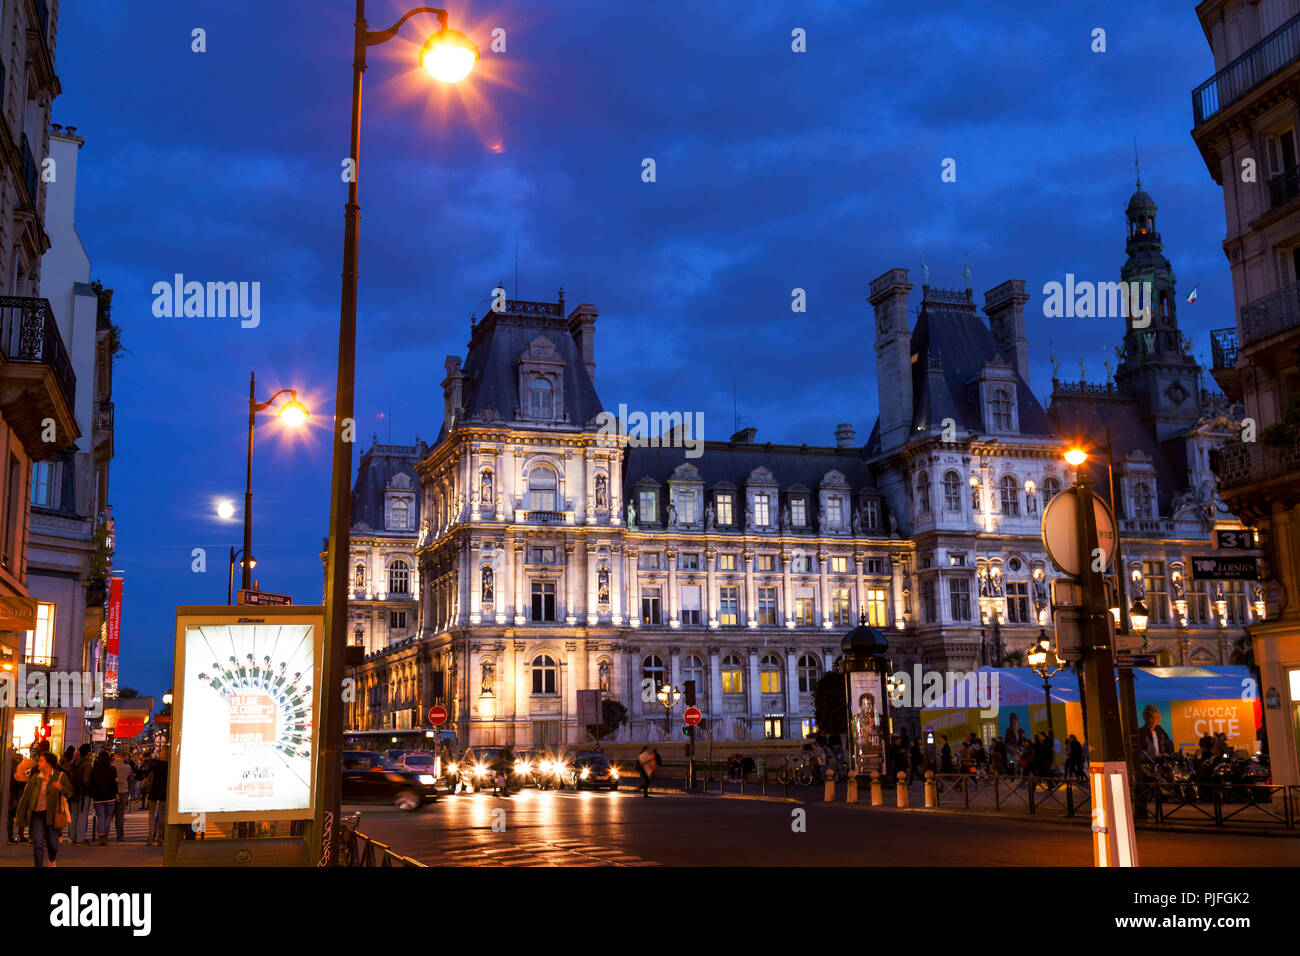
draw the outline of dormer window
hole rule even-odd
[[[771,523],[770,516],[770,496],[766,493],[755,493],[753,497],[754,505],[754,522],[757,527],[769,527]]]
[[[827,509],[826,514],[829,528],[841,528],[843,524],[843,520],[842,499],[838,496],[832,496],[827,499]]]
[[[642,524],[658,524],[658,517],[657,494],[654,490],[640,490],[638,498],[637,520]]]
[[[529,510],[540,511],[556,511],[556,504],[557,479],[555,472],[545,465],[532,468],[528,478]]]
[[[542,420],[549,420],[554,418],[554,391],[551,383],[547,378],[539,377],[533,380],[530,386],[530,417]]]
[[[716,514],[717,524],[723,526],[730,526],[734,524],[733,507],[733,497],[731,493],[725,492],[719,492],[715,494]]]
[[[790,501],[790,516],[792,526],[802,528],[807,526],[807,501],[802,497],[793,497]]]
[[[406,530],[408,527],[409,513],[409,505],[404,501],[398,500],[393,503],[391,515],[391,528],[394,530]]]
[[[1013,430],[1012,404],[1009,392],[1004,389],[995,389],[990,403],[993,427],[998,430],[1009,431]]]
[[[1134,517],[1139,518],[1152,518],[1152,495],[1150,486],[1142,481],[1134,486],[1133,498],[1134,506]]]

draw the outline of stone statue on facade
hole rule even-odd
[[[863,524],[861,509],[858,509],[853,512],[851,521],[852,529],[855,534],[861,533]]]
[[[754,529],[754,517],[752,508],[747,502],[745,509],[745,526],[747,530]]]
[[[608,507],[608,490],[607,479],[604,474],[598,474],[595,479],[595,500],[596,508],[603,510]]]
[[[715,526],[715,513],[712,504],[707,504],[705,508],[705,522],[706,530],[713,530]]]
[[[677,527],[677,510],[674,504],[670,501],[667,509],[668,527]]]
[[[891,538],[893,536],[897,536],[898,532],[898,527],[896,519],[891,510],[888,516],[888,520]]]
[[[787,531],[790,527],[790,516],[789,505],[782,506],[780,521],[781,531]]]
[[[483,603],[493,603],[494,599],[494,574],[492,566],[487,566],[482,569],[481,599]]]
[[[495,663],[490,659],[484,659],[481,664],[481,696],[492,696],[495,676]]]
[[[603,659],[598,662],[598,683],[599,689],[602,694],[609,694],[612,692],[611,687],[611,666],[609,661]]]
[[[484,472],[481,479],[480,496],[483,503],[491,505],[493,501],[493,482],[491,473]]]
[[[598,602],[605,604],[609,603],[610,597],[610,573],[607,567],[602,566],[598,571],[597,579],[598,581]]]
[[[626,509],[626,518],[627,526],[630,530],[635,527],[636,510],[633,501],[628,501]]]

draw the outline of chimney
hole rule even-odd
[[[842,423],[836,426],[835,434],[836,444],[837,448],[853,448],[856,444],[856,432],[853,426],[849,423]]]
[[[461,361],[459,357],[452,355],[446,357],[445,362],[446,377],[442,383],[445,404],[444,413],[444,423],[448,432],[453,428],[463,407],[464,401],[463,387],[465,376],[461,369]]]
[[[596,308],[590,304],[581,304],[570,313],[568,321],[569,331],[578,349],[589,375],[594,383],[594,327],[598,314]],[[563,300],[561,291],[561,305]]]
[[[986,292],[984,311],[988,317],[991,330],[1000,352],[1015,368],[1019,376],[1025,383],[1029,383],[1028,345],[1025,329],[1024,306],[1030,297],[1025,293],[1025,284],[1023,280],[1011,279]]]
[[[740,430],[731,436],[730,442],[734,444],[755,444],[757,429],[751,426]]]
[[[875,349],[877,360],[877,381],[879,416],[879,438],[881,451],[888,451],[901,446],[908,440],[913,414],[911,332],[908,310],[908,296],[912,288],[906,269],[895,268],[871,281],[869,300],[875,311],[876,323]]]

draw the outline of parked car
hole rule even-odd
[[[390,761],[385,755],[371,751],[345,751],[342,755],[342,798],[346,803],[387,803],[406,811],[416,811],[426,804],[437,800],[436,777],[430,772],[406,769]]]
[[[575,789],[607,787],[611,792],[619,788],[619,773],[602,752],[582,752],[577,755],[572,762],[573,785]]]

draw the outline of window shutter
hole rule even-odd
[[[1294,281],[1294,273],[1292,251],[1288,249],[1275,249],[1277,264],[1277,276],[1280,287],[1284,289],[1290,287]]]
[[[1270,178],[1279,174],[1283,171],[1282,167],[1281,146],[1278,138],[1270,135],[1265,137],[1266,153]]]

